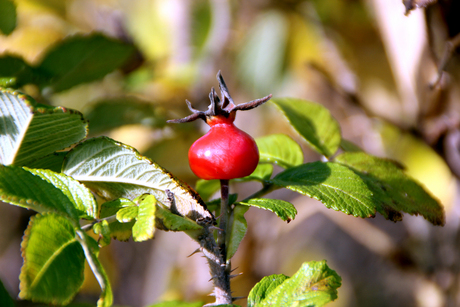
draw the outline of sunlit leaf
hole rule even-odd
[[[157,227],[164,230],[177,231],[200,230],[203,228],[195,222],[185,217],[180,216],[172,213],[171,211],[167,210],[160,205],[157,205],[155,214],[157,219],[161,222],[162,225],[157,225]]]
[[[286,280],[290,278],[283,274],[273,274],[275,275],[266,276],[261,279],[251,290],[248,297],[247,307],[255,307],[265,299],[265,297],[277,287],[282,284]]]
[[[426,219],[435,225],[443,225],[445,221],[443,208],[440,203],[429,194],[425,190],[422,186],[413,179],[406,175],[399,165],[389,160],[383,159],[369,155],[363,152],[345,153],[336,157],[336,161],[348,166],[352,168],[356,173],[368,186],[373,193],[374,197],[382,203],[382,206],[387,206],[390,215],[393,209],[395,215],[400,215],[399,210],[414,215],[420,214]]]
[[[293,139],[286,135],[282,134],[275,134],[255,139],[259,150],[260,158],[260,162],[273,163],[278,165],[284,168],[288,168],[292,167],[297,166],[303,163],[303,153],[300,145],[296,143]]]
[[[50,213],[43,215],[38,215],[32,218],[26,231],[22,245],[22,253],[24,260],[24,264],[21,270],[20,277],[20,298],[46,303],[63,305],[70,302],[81,286],[84,279],[84,254],[81,246],[76,237],[76,233],[72,224],[65,218],[56,214]]]
[[[337,121],[331,116],[330,112],[326,108],[319,104],[300,99],[290,98],[276,98],[271,100],[283,113],[293,127],[308,143],[315,150],[319,153],[327,157],[331,156],[336,152],[340,145],[341,141],[341,134],[340,127]]]
[[[289,222],[294,219],[297,212],[296,208],[290,203],[285,201],[276,199],[257,198],[253,198],[246,201],[238,202],[242,205],[251,206],[266,210],[273,212],[284,221],[288,221]]]
[[[77,210],[80,218],[94,219],[96,217],[98,209],[97,204],[91,192],[83,185],[71,177],[61,173],[57,173],[50,170],[40,169],[32,169],[24,168],[28,171],[35,175],[39,176],[56,187],[73,203],[73,207]]]
[[[62,190],[54,185],[51,180],[46,180],[26,169],[14,166],[6,166],[0,165],[0,199],[5,202],[22,207],[34,210],[41,213],[52,211],[65,215],[77,221],[79,214],[77,210],[77,206],[72,201],[64,192],[66,189],[71,195],[72,187],[65,185]],[[56,177],[53,181],[59,182],[60,178]],[[57,175],[63,175],[55,173]],[[84,212],[82,210],[80,214]]]
[[[166,205],[170,205],[164,191],[168,189],[174,194],[176,206],[180,214],[194,220],[201,218],[213,218],[203,202],[196,192],[180,181],[154,162],[141,156],[135,149],[104,137],[88,140],[75,147],[66,157],[63,168],[63,172],[81,182],[104,198],[109,199],[123,198],[134,199],[143,194],[153,194],[157,200]]]
[[[81,113],[60,107],[51,107],[37,104],[29,97],[16,91],[6,90],[0,90],[0,117],[3,119],[0,123],[0,163],[7,165],[13,164],[18,165],[26,165],[37,159],[45,156],[74,144],[86,137],[87,129],[87,123],[82,117]]]
[[[101,247],[109,245],[111,241],[111,230],[109,224],[107,220],[102,220],[102,221],[93,225],[93,230],[95,234],[99,235],[98,243]]]
[[[13,1],[9,0],[0,0],[0,32],[3,32],[3,34],[8,35],[15,29],[17,21],[16,7]]]
[[[239,206],[237,205],[232,211],[229,218],[227,232],[226,240],[226,244],[227,254],[226,259],[231,259],[236,252],[247,231],[247,222],[245,218],[244,219],[244,214],[248,211],[249,207],[243,206]]]
[[[99,79],[124,64],[134,51],[132,46],[97,33],[90,35],[79,35],[69,36],[54,46],[45,54],[44,58],[37,69],[50,77],[42,86],[50,86],[54,92],[59,92],[70,88],[79,84],[93,81]]]
[[[136,207],[135,203],[130,200],[121,198],[106,202],[101,205],[100,218],[107,218],[116,215],[119,210],[123,208],[130,207]],[[134,220],[127,223],[121,223],[117,221],[111,221],[109,224],[110,232],[110,236],[115,239],[121,241],[127,241],[131,237],[132,233],[132,228],[135,222]]]
[[[122,223],[126,223],[134,220],[138,217],[139,211],[139,207],[135,205],[133,206],[131,206],[125,207],[119,210],[116,214],[117,220]]]
[[[373,217],[377,211],[387,218],[390,218],[386,209],[381,204],[379,199],[374,198],[372,192],[362,179],[346,166],[340,164],[329,162],[327,163],[317,162],[300,165],[300,166],[288,169],[274,177],[272,180],[274,184],[278,185],[311,197],[321,201],[326,207],[359,217]]]
[[[256,168],[251,175],[241,178],[233,179],[232,181],[240,182],[251,181],[258,181],[263,182],[270,179],[271,176],[273,172],[273,165],[271,164],[259,163]]]
[[[328,267],[325,261],[316,262],[312,261],[302,265],[302,266],[293,276],[282,281],[282,278],[275,278],[274,282],[277,283],[283,282],[280,285],[273,289],[270,285],[263,287],[271,292],[265,294],[265,298],[256,306],[293,306],[306,307],[310,306],[321,307],[337,298],[337,288],[341,286],[341,278],[336,272]],[[271,279],[266,279],[264,283],[269,283]],[[263,289],[260,286],[259,291]],[[263,295],[261,292],[259,295]]]
[[[157,201],[153,195],[142,195],[135,200],[138,205],[138,215],[135,223],[132,230],[133,234],[134,241],[139,242],[148,240],[153,238],[155,229],[155,214]]]

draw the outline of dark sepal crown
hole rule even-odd
[[[211,118],[215,116],[223,116],[227,118],[239,110],[243,111],[252,109],[257,107],[268,101],[272,96],[271,94],[265,97],[248,102],[237,105],[235,105],[228,91],[228,89],[222,76],[221,71],[219,71],[217,75],[217,79],[219,83],[219,87],[221,92],[222,98],[219,98],[214,88],[212,88],[209,97],[211,103],[206,111],[201,111],[193,108],[190,101],[186,100],[187,105],[192,114],[184,118],[178,119],[168,120],[167,123],[181,123],[190,122],[200,118],[207,122],[207,118]]]

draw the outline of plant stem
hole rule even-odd
[[[226,240],[227,225],[229,217],[229,211],[230,209],[228,205],[229,201],[229,180],[220,180],[221,188],[221,208],[220,212],[221,215],[219,225],[220,230],[219,230],[217,242],[222,254],[224,261],[226,261],[226,248],[225,244]]]

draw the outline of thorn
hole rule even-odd
[[[209,230],[213,231],[214,230],[222,231],[224,230],[215,226],[211,226],[210,225]]]
[[[237,274],[231,275],[229,275],[230,280],[231,279],[234,278],[243,274],[242,272]]]
[[[189,255],[186,257],[188,258],[192,256],[197,253],[201,252],[202,250],[201,246],[200,248],[198,248]]]

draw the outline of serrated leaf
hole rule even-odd
[[[134,50],[133,46],[124,43],[107,37],[100,34],[93,34],[91,35],[75,35],[66,38],[54,46],[45,54],[44,58],[37,68],[40,71],[49,76],[48,82],[41,83],[42,87],[49,86],[56,92],[64,91],[74,86],[100,79],[125,63],[129,57],[133,54]]]
[[[214,194],[220,190],[220,181],[218,180],[205,180],[201,179],[196,182],[196,184],[195,189],[202,198],[204,201],[208,201]]]
[[[290,203],[286,201],[275,199],[257,198],[253,198],[246,201],[239,202],[239,204],[247,206],[251,206],[266,210],[273,212],[284,221],[289,222],[295,218],[297,211],[295,207]]]
[[[126,223],[134,220],[138,217],[139,211],[139,207],[137,206],[129,206],[131,207],[126,207],[121,209],[116,213],[116,217],[119,222],[122,223]]]
[[[10,0],[0,0],[0,31],[4,33],[2,34],[9,35],[16,27],[17,17],[15,3]]]
[[[84,110],[85,118],[90,122],[90,130],[91,134],[96,135],[101,133],[124,125],[139,124],[154,128],[163,128],[166,122],[165,112],[151,103],[131,97],[119,97],[121,98],[107,99],[93,103]]]
[[[134,241],[139,242],[148,240],[153,238],[155,230],[155,214],[157,201],[153,195],[142,195],[135,200],[138,205],[138,216],[136,217],[136,221],[132,229]]]
[[[30,83],[37,84],[41,82],[46,78],[38,71],[33,67],[28,64],[23,58],[11,55],[4,55],[0,57],[0,78],[3,80],[1,84],[5,87],[13,87],[17,88]]]
[[[264,182],[270,179],[271,176],[273,172],[273,165],[271,164],[258,164],[256,168],[251,175],[242,178],[238,178],[231,180],[236,182],[257,181]]]
[[[5,288],[1,280],[0,281],[0,306],[5,307],[14,307],[14,302],[13,300]]]
[[[126,198],[133,199],[143,194],[152,194],[160,202],[168,206],[170,205],[164,191],[168,189],[174,194],[176,206],[180,214],[195,221],[199,218],[209,218],[214,219],[197,193],[154,162],[140,155],[135,149],[105,137],[99,137],[83,142],[71,150],[64,161],[63,172],[81,182],[106,199]]]
[[[307,195],[320,201],[328,208],[358,217],[373,217],[377,211],[389,219],[386,209],[381,204],[379,199],[375,199],[373,193],[361,178],[346,166],[337,163],[329,162],[325,163],[321,162],[314,162],[301,165],[297,167],[288,169],[280,173],[271,180],[276,185],[287,188],[302,194]]]
[[[93,232],[99,236],[98,242],[101,247],[109,245],[111,241],[111,230],[109,224],[106,220],[104,220],[100,222],[93,225]]]
[[[40,169],[48,169],[55,172],[60,173],[61,171],[63,162],[67,152],[57,152],[53,153],[33,161],[29,163],[27,163],[27,167],[31,168]]]
[[[16,91],[0,89],[0,116],[3,120],[0,123],[0,163],[7,165],[13,164],[18,165],[27,165],[33,161],[74,144],[86,137],[87,129],[87,123],[79,112],[59,107],[51,107],[37,104],[29,97]]]
[[[327,157],[331,156],[336,152],[340,145],[341,141],[341,136],[340,127],[338,123],[331,115],[329,111],[322,105],[301,99],[289,98],[276,98],[271,100],[283,113],[293,127],[307,142],[311,147],[319,153]]]
[[[321,307],[337,298],[337,290],[341,285],[341,278],[336,272],[328,267],[325,261],[312,261],[304,264],[291,278],[286,279],[283,283],[271,291],[258,306],[288,306],[309,307],[313,306],[317,307]]]
[[[147,307],[202,307],[204,303],[200,302],[194,302],[190,303],[174,300],[176,301],[169,301],[157,303],[149,306]]]
[[[24,169],[54,185],[57,188],[71,201],[80,218],[95,219],[98,211],[98,206],[92,193],[83,185],[71,177],[61,173],[57,173],[50,170],[24,168]]]
[[[273,163],[278,165],[284,168],[288,168],[292,167],[297,166],[303,163],[303,153],[301,148],[299,144],[295,142],[292,138],[286,135],[282,134],[276,134],[267,136],[257,138],[256,141],[259,151],[260,157],[260,163]]]
[[[226,259],[231,259],[236,252],[247,231],[247,222],[244,217],[244,214],[248,211],[249,207],[241,206],[236,205],[232,211],[229,218],[227,230],[226,241],[226,248],[227,254]]]
[[[22,255],[24,259],[24,264],[21,270],[20,277],[20,289],[19,298],[26,299],[46,303],[63,305],[69,303],[82,285],[84,278],[84,254],[80,244],[76,238],[76,233],[71,222],[64,217],[53,213],[43,214],[31,218],[22,243]]]
[[[273,274],[275,275],[266,276],[252,288],[247,299],[247,307],[253,307],[258,306],[258,304],[262,302],[268,294],[280,285],[286,280],[290,278],[283,274]]]
[[[178,231],[200,230],[203,228],[195,222],[185,217],[174,214],[170,211],[164,208],[160,205],[157,205],[155,215],[157,219],[161,222],[161,227],[159,224],[157,227],[163,230]]]
[[[79,214],[76,205],[67,197],[65,193],[50,182],[46,180],[26,169],[12,165],[8,166],[0,165],[0,199],[5,202],[22,207],[34,210],[40,213],[52,211],[63,214],[77,222]]]
[[[419,214],[435,225],[444,225],[445,221],[443,206],[434,198],[418,183],[413,179],[406,175],[400,165],[390,160],[384,159],[369,155],[363,152],[357,152],[355,153],[344,153],[336,157],[336,161],[350,167],[368,186],[373,193],[375,198],[379,200],[382,206],[387,212],[388,218],[394,220],[402,219],[400,211],[415,215]]]
[[[115,200],[106,202],[101,205],[100,218],[106,218],[117,214],[120,209],[131,206],[135,206],[135,203],[130,200],[121,198]],[[132,233],[132,228],[134,225],[135,221],[130,222],[126,223],[121,223],[117,221],[109,223],[110,233],[111,237],[117,240],[122,241],[127,241],[131,237]]]

